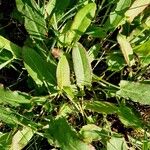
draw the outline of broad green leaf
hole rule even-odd
[[[111,12],[109,17],[107,21],[106,22],[105,27],[108,28],[117,28],[119,25],[124,24],[124,20],[125,16],[124,14],[129,8],[131,4],[132,0],[119,0],[116,7],[114,11]]]
[[[51,16],[52,18],[52,15],[55,15],[57,22],[61,16],[64,15],[65,11],[67,8],[70,2],[69,0],[63,0],[63,4],[62,1],[58,0],[49,0],[49,1],[46,6],[45,8],[47,15],[48,13],[48,17]]]
[[[74,89],[70,86],[69,87],[67,86],[63,88],[64,91],[69,99],[72,100],[74,99],[75,95]]]
[[[91,85],[92,79],[92,75],[90,63],[89,64],[87,53],[84,47],[79,43],[77,43],[74,47],[72,51],[72,55],[74,68],[77,84],[80,87],[86,85]]]
[[[7,50],[3,49],[1,50],[0,51],[0,69],[1,69],[13,61],[14,58],[11,52]]]
[[[93,141],[97,141],[101,139],[101,135],[100,134],[102,130],[103,129],[93,124],[89,124],[84,126],[83,126],[80,131],[80,133],[85,142],[90,143]]]
[[[113,104],[108,102],[94,101],[95,102],[88,103],[86,104],[86,108],[85,109],[91,110],[97,112],[104,113],[108,114],[115,113],[118,111],[118,107]]]
[[[126,98],[128,98],[136,102],[138,102],[144,104],[150,104],[150,91],[149,93],[150,86],[149,84],[134,82],[129,81],[121,80],[120,85],[120,90],[116,92],[118,93],[115,93],[119,96]]]
[[[28,143],[32,137],[34,133],[33,130],[27,127],[25,127],[21,130],[18,130],[16,134],[13,136],[12,141],[11,147],[10,150],[22,150]]]
[[[77,135],[77,134],[69,125],[64,118],[59,118],[55,120],[50,122],[49,128],[47,132],[50,136],[52,140],[60,146],[61,150],[90,150],[90,148],[88,144],[86,144],[81,140],[79,138]]]
[[[122,105],[118,108],[118,110],[117,115],[118,113],[119,118],[124,125],[130,127],[142,127],[142,122],[140,117],[138,116],[140,115],[138,115],[130,108],[126,106]]]
[[[48,32],[46,27],[46,23],[44,19],[44,15],[42,13],[40,9],[34,0],[30,1],[30,0],[23,1],[25,0],[16,0],[16,5],[18,10],[23,16],[25,20],[25,27],[31,38],[38,39],[38,40],[42,40],[44,39],[47,32]]]
[[[58,63],[56,75],[57,77],[57,84],[60,89],[63,89],[64,86],[69,86],[71,84],[70,81],[70,69],[68,61],[65,55],[62,55]]]
[[[23,58],[25,67],[27,70],[29,74],[33,79],[36,83],[38,85],[42,86],[43,84],[44,83],[53,88],[54,88],[55,85],[56,87],[56,74],[55,76],[56,70],[56,66],[50,63],[49,63],[45,60],[34,50],[28,47],[24,47],[23,50]]]
[[[95,102],[87,103],[86,102],[86,106],[85,110],[86,109],[96,112],[108,114],[114,114],[114,113],[118,114],[119,117],[122,122],[127,126],[134,127],[132,126],[137,127],[141,127],[142,125],[142,123],[140,119],[139,120],[139,116],[134,113],[131,109],[126,106],[118,106],[118,107],[113,104],[108,102],[94,101]]]
[[[10,150],[11,140],[12,142],[12,137],[11,132],[7,133],[0,133],[0,149],[3,150]]]
[[[145,23],[144,23],[142,24],[133,30],[127,38],[128,42],[129,40],[131,45],[132,43],[134,49],[135,44],[136,45],[141,45],[139,44],[144,42],[144,40],[146,40],[147,35],[146,35],[148,32],[144,30],[147,30],[147,28],[143,26],[145,26]]]
[[[10,125],[17,126],[15,125],[19,125],[29,127],[33,129],[35,132],[39,126],[39,125],[31,120],[30,120],[24,116],[19,114],[15,112],[17,110],[13,110],[13,111],[8,108],[2,107],[0,107],[0,115],[1,113],[0,118],[0,120]]]
[[[132,66],[134,63],[135,62],[133,58],[133,50],[130,44],[127,40],[125,36],[121,34],[118,34],[117,39],[117,40],[119,44],[124,57],[126,62],[129,66]]]
[[[12,112],[7,108],[2,108],[1,106],[0,110],[0,114],[1,114],[0,116],[0,120],[8,124],[12,125],[16,125],[18,123],[18,119],[13,112]]]
[[[92,26],[88,28],[86,32],[86,34],[90,35],[91,37],[104,38],[106,36],[106,32],[105,32],[104,28],[97,26]]]
[[[129,9],[127,10],[125,14],[127,21],[131,23],[134,19],[134,18],[140,14],[144,9],[150,5],[150,0],[135,0]]]
[[[46,19],[49,14],[49,17],[52,13],[52,12],[54,9],[56,5],[56,0],[49,0],[49,1],[45,6],[45,11],[46,15],[45,13]]]
[[[70,113],[71,114],[72,114],[74,110],[72,105],[68,104],[69,103],[65,103],[61,106],[60,107],[57,117],[68,117]]]
[[[146,17],[146,19],[145,17],[140,20],[139,25],[135,27],[137,28],[133,29],[129,36],[127,38],[128,42],[129,40],[130,42],[133,46],[138,45],[137,47],[146,42],[149,38],[150,21],[150,16]],[[144,15],[146,16],[146,14]]]
[[[11,52],[14,58],[20,58],[21,56],[22,50],[23,49],[12,42],[1,36],[0,37],[0,49],[5,49]]]
[[[0,104],[11,104],[13,106],[19,106],[21,104],[29,104],[30,102],[29,100],[32,98],[28,95],[27,94],[16,91],[5,90],[1,85],[0,87]]]
[[[73,41],[74,43],[80,39],[81,35],[85,34],[84,33],[91,23],[91,22],[95,15],[96,8],[96,4],[94,3],[89,3],[78,11],[73,21],[69,31],[67,33],[66,31],[65,39],[63,39],[67,41],[62,41],[62,42],[70,45]]]
[[[74,105],[77,110],[81,110],[80,109],[77,103],[78,101],[77,96],[76,98],[77,92],[77,87],[73,85],[69,86],[64,86],[63,89],[64,92],[69,99]]]
[[[123,57],[121,52],[115,51],[113,51],[109,53],[108,54],[106,58],[106,61],[108,65],[108,69],[114,71],[118,71],[122,69],[126,64],[125,63],[124,57]]]
[[[150,40],[145,41],[147,42],[142,43],[142,44],[137,46],[133,49],[134,51],[139,57],[141,61],[142,65],[146,65],[150,64],[150,53],[149,49],[150,45]]]
[[[124,138],[117,137],[113,137],[112,135],[111,139],[107,142],[107,150],[128,150],[128,147]]]
[[[0,70],[6,66],[14,60],[12,59],[10,59],[4,62],[1,62],[1,59],[0,62]]]
[[[90,63],[97,58],[97,57],[99,53],[101,48],[100,44],[95,44],[97,45],[94,45],[90,48],[88,52],[89,60]]]
[[[63,26],[59,32],[60,32],[58,39],[59,37],[59,43],[60,41],[59,45],[60,47],[64,45],[64,47],[66,43],[65,43],[67,40],[68,36],[66,36],[70,29],[72,24],[72,20],[68,20],[64,26]]]

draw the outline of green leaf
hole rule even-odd
[[[136,26],[138,27],[133,30],[132,31],[128,37],[127,38],[128,42],[129,40],[131,45],[132,43],[134,49],[135,44],[136,45],[140,45],[140,43],[142,43],[146,41],[147,39],[146,40],[147,36],[148,35],[149,35],[148,31],[147,33],[148,29],[145,24],[145,20],[144,23],[141,23],[140,26]]]
[[[78,111],[79,109],[80,111],[80,109],[77,103],[78,101],[77,96],[76,98],[77,92],[77,87],[74,85],[70,85],[72,86],[65,86],[63,87],[63,91],[72,103]]]
[[[148,84],[141,83],[128,81],[122,80],[121,79],[120,86],[120,90],[116,92],[118,93],[115,93],[119,96],[126,98],[132,99],[133,101],[138,102],[144,104],[150,104],[150,95],[149,88],[150,90],[150,85]]]
[[[48,15],[48,17],[54,15],[55,15],[57,21],[58,21],[60,17],[64,15],[65,11],[67,8],[70,2],[69,0],[63,0],[63,4],[62,1],[56,0],[49,0],[49,1],[46,6],[45,8],[46,12]]]
[[[128,150],[128,149],[125,139],[123,138],[118,137],[114,137],[112,136],[110,140],[109,141],[108,143],[107,141],[107,150]]]
[[[32,137],[34,133],[33,130],[27,127],[25,127],[21,130],[18,130],[16,134],[13,136],[12,141],[11,148],[9,149],[16,150],[22,150],[28,143]]]
[[[15,125],[19,125],[29,127],[33,129],[35,132],[39,126],[39,125],[32,121],[28,119],[24,116],[17,113],[13,110],[13,111],[8,108],[4,107],[0,107],[0,115],[1,113],[0,118],[0,120],[10,125],[17,126]]]
[[[132,48],[130,44],[127,40],[125,36],[121,34],[118,34],[117,39],[117,40],[119,44],[124,57],[126,62],[129,66],[132,66],[134,63],[135,62],[133,58],[133,52]]]
[[[46,23],[44,19],[44,15],[42,13],[40,9],[34,0],[30,1],[30,0],[23,1],[25,0],[16,0],[16,5],[18,10],[23,16],[25,20],[25,27],[31,38],[38,39],[38,40],[42,40],[44,39],[46,34],[48,31],[46,27]]]
[[[61,29],[59,32],[60,32],[58,39],[59,37],[59,45],[60,47],[65,46],[66,43],[64,42],[66,42],[68,37],[67,38],[67,33],[68,33],[70,29],[72,24],[72,20],[68,20],[65,24]]]
[[[69,86],[65,86],[63,89],[69,99],[72,100],[75,98],[75,89],[72,88],[74,87]]]
[[[100,133],[102,130],[103,129],[93,124],[89,124],[84,126],[83,126],[80,131],[80,133],[85,142],[90,143],[93,141],[97,141],[101,139],[101,137]]]
[[[23,50],[23,58],[25,67],[27,70],[29,74],[33,79],[36,83],[36,84],[41,86],[44,84],[42,83],[49,84],[47,85],[51,88],[55,88],[53,87],[56,86],[56,66],[49,62],[49,63],[45,60],[34,50],[28,47],[24,47]]]
[[[142,123],[140,119],[139,120],[139,116],[134,113],[131,109],[126,106],[118,106],[118,107],[111,103],[107,102],[103,101],[105,102],[98,101],[94,101],[90,103],[86,103],[86,108],[84,108],[95,112],[96,112],[108,114],[112,114],[117,113],[119,117],[122,122],[123,123],[127,126],[132,127],[141,127],[142,125]]]
[[[88,28],[86,32],[86,34],[91,35],[89,36],[100,38],[104,38],[106,36],[106,32],[105,32],[104,28],[97,26],[92,26]]]
[[[72,52],[72,54],[74,69],[76,77],[77,85],[80,87],[86,85],[91,85],[92,79],[92,74],[91,70],[92,70],[89,62],[88,59],[87,53],[84,47],[79,43],[77,43],[73,49]]]
[[[142,65],[146,65],[150,64],[150,52],[148,48],[150,47],[150,40],[145,41],[147,42],[142,43],[142,44],[137,46],[134,48],[134,52],[138,55],[141,61]]]
[[[91,22],[95,15],[96,8],[96,4],[94,3],[89,3],[78,11],[73,21],[69,31],[65,33],[64,38],[65,41],[60,41],[63,43],[65,43],[69,45],[73,42],[74,42],[74,43],[80,39],[81,35],[85,34],[84,33],[91,23]]]
[[[113,104],[108,102],[94,101],[95,102],[87,103],[86,104],[86,108],[85,109],[91,110],[97,112],[104,113],[108,114],[115,113],[118,111],[118,107],[117,107]]]
[[[116,28],[120,25],[124,23],[124,17],[125,19],[124,13],[125,13],[128,8],[129,10],[129,8],[131,4],[131,0],[119,0],[116,7],[114,11],[111,12],[109,17],[107,21],[106,22],[105,27],[108,28]]]
[[[88,52],[89,60],[90,63],[97,58],[98,55],[101,49],[101,48],[100,44],[95,44],[97,45],[94,45],[90,48]]]
[[[146,27],[144,28],[150,29],[150,16],[148,16],[145,21],[145,23]]]
[[[68,104],[69,103],[65,103],[61,106],[60,107],[57,117],[68,117],[70,113],[71,114],[72,114],[74,110],[72,105]]]
[[[50,122],[49,128],[47,132],[48,133],[49,133],[52,140],[59,145],[62,150],[90,150],[89,146],[86,144],[81,140],[79,138],[77,135],[77,134],[69,125],[64,118],[59,118],[55,120]]]
[[[9,133],[0,133],[0,149],[3,150],[10,150],[11,140],[12,142],[12,137],[11,132]]]
[[[150,5],[150,0],[135,0],[129,9],[127,10],[125,14],[127,21],[131,23],[134,19],[134,18],[140,14],[144,9]]]
[[[117,115],[118,113],[119,118],[123,124],[129,127],[142,127],[142,122],[139,116],[130,108],[126,106],[122,105],[121,105],[118,110]]]
[[[16,91],[13,91],[13,92],[9,90],[5,90],[1,85],[0,88],[0,104],[11,104],[13,106],[19,106],[21,104],[29,104],[30,102],[29,100],[32,98],[28,95],[27,94]]]
[[[57,77],[57,84],[60,89],[63,89],[64,86],[69,86],[71,84],[70,79],[70,69],[68,61],[65,55],[62,55],[58,63],[56,75]]]
[[[5,38],[1,36],[0,37],[0,49],[5,49],[11,52],[14,58],[21,58],[22,48],[13,43]]]
[[[56,7],[56,2],[58,1],[54,0],[49,0],[49,1],[45,6],[45,12],[46,14],[45,15],[47,19],[47,15],[48,16],[52,15],[52,13],[55,7]]]
[[[0,120],[8,124],[12,125],[16,125],[18,122],[18,120],[14,113],[12,112],[7,108],[8,109],[4,108],[1,107],[0,110],[1,115],[0,116]]]
[[[108,54],[106,57],[106,61],[108,65],[108,69],[114,71],[118,71],[122,69],[126,64],[125,63],[124,57],[123,57],[121,52],[115,51],[113,51],[109,53]]]
[[[14,58],[11,52],[7,50],[3,49],[1,50],[0,51],[0,69],[1,69],[13,61]]]

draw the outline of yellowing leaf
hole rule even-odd
[[[125,16],[127,17],[127,21],[130,22],[132,22],[134,18],[140,14],[147,6],[148,8],[149,3],[150,5],[150,0],[135,0],[134,2],[128,10],[126,11]]]
[[[23,130],[19,130],[13,137],[11,146],[10,150],[20,150],[26,146],[29,141],[32,137],[34,133],[33,132],[30,128],[24,127]]]
[[[129,66],[132,66],[134,63],[133,55],[133,51],[131,46],[129,42],[127,40],[125,36],[121,34],[118,34],[117,39],[117,40],[119,44],[124,57],[126,62]]]
[[[62,89],[64,85],[65,86],[69,86],[70,84],[70,70],[68,61],[65,55],[62,55],[59,61],[57,68],[56,77],[57,75],[57,84],[60,89]]]

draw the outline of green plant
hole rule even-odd
[[[28,35],[23,47],[21,47],[6,38],[5,34],[0,35],[0,70],[13,68],[19,72],[16,64],[22,67],[19,77],[25,73],[26,79],[27,89],[23,92],[19,91],[19,85],[17,82],[6,87],[0,84],[0,102],[1,106],[0,110],[1,114],[0,116],[1,124],[4,128],[5,132],[0,132],[0,149],[5,149],[20,150],[24,148],[28,149],[32,148],[32,143],[36,137],[46,139],[51,146],[65,150],[113,149],[124,150],[131,148],[148,150],[150,147],[149,136],[149,121],[144,118],[146,113],[139,108],[143,107],[148,111],[147,107],[150,103],[149,83],[149,79],[146,74],[149,63],[149,50],[150,42],[149,38],[150,26],[149,8],[150,0],[122,0],[116,1],[104,0],[100,2],[96,0],[84,0],[74,1],[64,0],[64,2],[56,0],[46,0],[41,2],[32,0],[16,0],[16,9],[13,10],[12,17],[18,20],[24,25]],[[110,79],[115,75],[120,77],[119,81],[113,82]],[[134,136],[135,131],[140,131],[142,137],[138,133]],[[5,129],[8,125],[10,133]],[[101,69],[105,64],[107,68]],[[39,149],[37,145],[33,148]],[[97,146],[99,142],[102,146]],[[147,113],[148,117],[150,118],[150,114]],[[100,66],[103,61],[104,65]],[[96,69],[100,70],[100,74]],[[115,124],[118,123],[119,128]],[[133,130],[130,133],[129,129]]]

